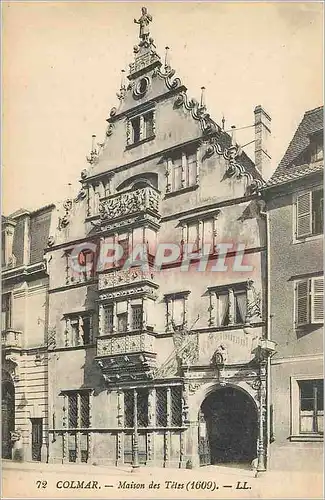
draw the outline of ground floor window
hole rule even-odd
[[[324,383],[322,377],[312,378],[301,376],[291,377],[291,433],[290,438],[292,441],[297,440],[301,441],[316,440],[323,440],[323,434],[324,403],[323,388]]]
[[[323,380],[302,380],[298,382],[299,386],[300,396],[300,434],[323,434],[323,418],[324,414],[323,389]]]

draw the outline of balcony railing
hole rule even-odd
[[[148,186],[137,190],[127,191],[120,194],[116,194],[103,199],[100,203],[99,210],[100,216],[103,220],[108,219],[112,220],[133,214],[149,211],[158,215],[159,211],[159,192],[152,187]]]
[[[111,335],[110,337],[98,337],[97,342],[97,357],[102,357],[114,355],[123,354],[145,352],[154,353],[154,336],[148,333],[140,333],[138,334],[128,334],[124,336],[117,336],[115,337]]]
[[[2,348],[21,348],[22,346],[22,332],[17,330],[9,329],[5,329],[7,330],[2,331]]]

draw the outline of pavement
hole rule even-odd
[[[323,498],[323,475],[319,472],[304,472],[272,471],[260,473],[255,477],[255,472],[245,469],[216,466],[208,466],[195,469],[173,469],[150,467],[141,467],[137,469],[130,467],[108,467],[83,464],[50,464],[31,462],[18,463],[7,460],[2,460],[2,498],[113,498],[153,498],[198,499],[202,498],[237,499],[241,498],[260,499],[301,498],[314,499]]]

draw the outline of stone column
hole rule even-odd
[[[124,463],[124,435],[123,431],[124,423],[124,392],[118,388],[117,395],[117,425],[119,429],[117,436],[117,456],[116,465],[120,465]]]

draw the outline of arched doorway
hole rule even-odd
[[[199,415],[199,452],[201,465],[214,464],[250,464],[257,454],[257,444],[258,422],[257,412],[255,404],[250,396],[244,390],[228,386],[218,388],[212,392],[206,397],[201,405]]]
[[[2,386],[2,458],[8,459],[12,459],[12,449],[11,432],[14,431],[15,425],[15,391],[14,384],[9,380],[7,375],[7,377],[3,377]]]

